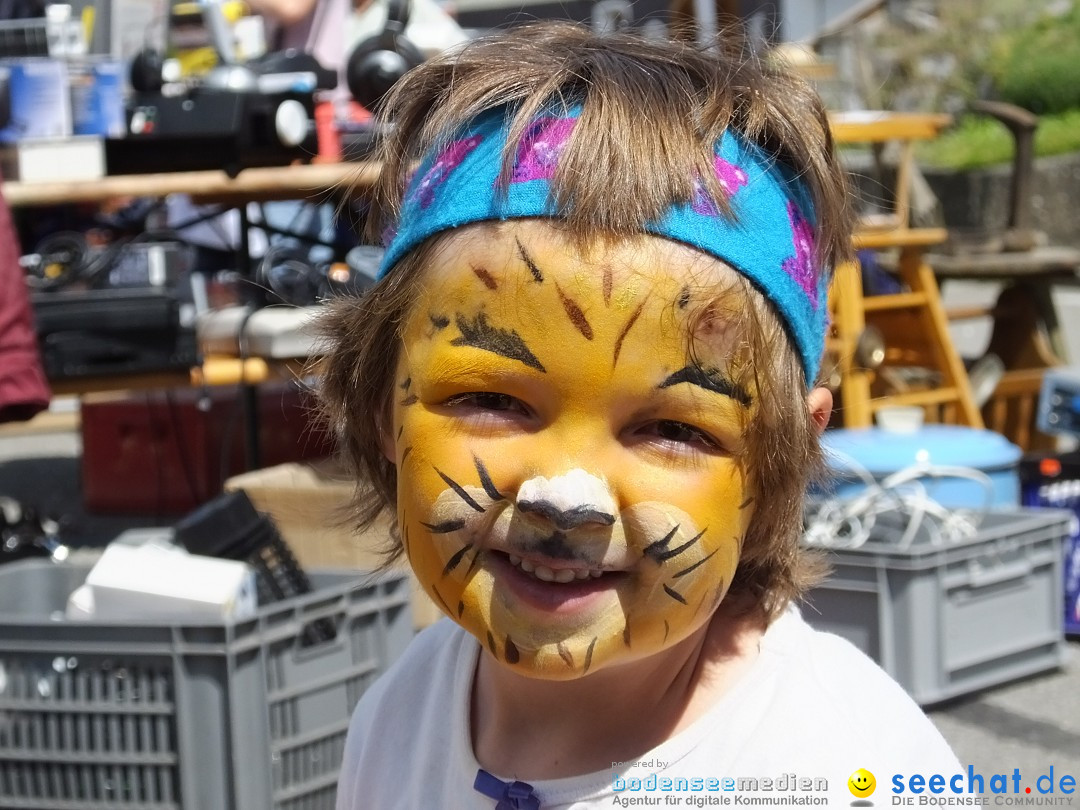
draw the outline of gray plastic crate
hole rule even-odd
[[[809,594],[802,613],[813,626],[845,637],[873,658],[921,704],[927,705],[1062,665],[1066,651],[1062,623],[1062,541],[1068,534],[1070,514],[1059,510],[1018,510],[988,514],[974,539],[942,546],[915,543],[905,550],[873,539],[857,549],[831,551],[832,575]]]
[[[89,567],[27,560],[0,567],[0,807],[27,810],[311,810],[332,809],[350,711],[368,686],[404,648],[412,636],[409,581],[401,574],[372,581],[359,572],[313,572],[313,593],[261,608],[253,620],[212,625],[68,622],[63,613],[69,593],[85,579]],[[305,648],[301,643],[302,628],[316,619],[332,620],[338,631],[334,640]]]

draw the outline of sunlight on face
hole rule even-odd
[[[691,271],[708,267],[714,278],[726,268],[685,247],[649,235],[581,253],[544,222],[520,221],[497,226],[474,226],[451,238],[426,272],[426,287],[406,323],[392,410],[400,524],[405,550],[421,584],[446,613],[479,639],[499,660],[523,673],[554,679],[575,678],[614,662],[646,657],[702,629],[730,586],[752,509],[743,456],[743,433],[756,395],[731,379],[735,338],[721,318],[706,319],[689,350],[690,313],[709,301],[688,286]]]

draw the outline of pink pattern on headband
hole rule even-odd
[[[745,171],[719,156],[714,157],[714,171],[721,187],[730,198],[747,184],[748,177]],[[696,213],[708,216],[718,216],[720,212],[714,200],[712,200],[700,178],[695,177],[693,184],[691,207]]]
[[[722,188],[731,196],[746,185],[748,181],[748,176],[744,170],[716,155],[714,163],[714,170]]]
[[[814,270],[814,261],[815,245],[813,232],[810,225],[793,202],[787,201],[787,208],[795,251],[794,255],[784,260],[782,267],[783,271],[796,282],[806,294],[812,305],[816,308],[818,304],[817,282]]]
[[[526,131],[518,146],[511,182],[515,183],[541,179],[548,180],[553,179],[559,158],[567,144],[578,118],[562,118],[546,117],[536,119]]]
[[[406,205],[418,200],[422,209],[428,208],[433,201],[436,190],[476,147],[482,140],[481,135],[474,135],[451,142],[440,152],[434,162],[425,173],[418,185],[411,190]]]
[[[719,216],[720,212],[711,196],[705,186],[700,176],[694,176],[692,184],[691,209],[696,213],[704,216],[715,217]]]

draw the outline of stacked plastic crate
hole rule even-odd
[[[255,618],[240,623],[192,624],[71,622],[63,618],[68,594],[84,580],[89,567],[27,560],[0,567],[0,806],[33,810],[268,810],[332,810],[350,713],[364,691],[403,649],[412,636],[409,581],[401,574],[373,580],[356,572],[312,573],[314,592],[262,607]],[[334,637],[310,644],[312,623],[332,624]]]

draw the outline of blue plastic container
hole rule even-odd
[[[823,436],[827,462],[834,477],[834,487],[830,492],[841,497],[850,497],[866,487],[852,472],[852,465],[845,457],[852,459],[880,482],[899,471],[921,463],[935,467],[966,467],[978,470],[990,478],[992,489],[989,505],[995,508],[1012,508],[1020,504],[1018,463],[1022,454],[1021,449],[999,434],[990,431],[951,425],[926,425],[914,432],[891,432],[878,428],[829,430]],[[981,508],[987,504],[987,489],[977,481],[961,477],[923,478],[930,498],[947,507]]]

